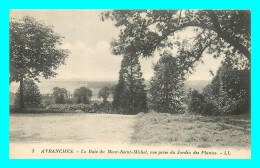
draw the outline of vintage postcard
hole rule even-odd
[[[251,159],[251,10],[145,10],[10,10],[9,33],[10,59],[9,80],[10,116],[9,140],[10,159],[108,159],[112,158],[123,159]]]

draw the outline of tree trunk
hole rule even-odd
[[[23,75],[21,75],[20,82],[20,108],[23,109],[24,107],[24,89],[23,91],[24,87]]]

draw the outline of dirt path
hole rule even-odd
[[[130,142],[130,138],[133,128],[132,128],[135,116],[124,115],[110,114],[10,114],[10,143],[25,143],[29,142],[42,143],[85,143],[123,143],[127,144]]]

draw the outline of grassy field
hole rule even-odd
[[[196,115],[187,115],[189,114],[175,115],[161,113],[151,112],[146,114],[142,113],[138,114],[134,126],[134,132],[131,138],[131,143],[137,143],[147,145],[159,145],[161,144],[177,146],[189,146],[201,148],[216,147],[223,147],[246,148],[250,148],[251,144],[251,119],[250,115],[224,116],[215,116],[211,117]]]
[[[71,143],[75,144],[82,143],[93,143],[97,144],[104,143],[112,143],[110,144],[119,143],[129,143],[132,131],[132,127],[135,117],[130,115],[106,114],[84,113],[14,113],[10,115],[9,122],[10,120],[9,135],[10,143],[20,143],[24,144],[41,143]]]

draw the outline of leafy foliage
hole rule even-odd
[[[75,90],[74,92],[74,96],[76,99],[76,103],[79,104],[89,104],[90,102],[90,100],[92,96],[92,91],[89,89],[85,87],[80,87],[80,88]]]
[[[110,93],[113,97],[114,99],[116,89],[117,87],[117,85],[112,85],[114,86],[110,87]]]
[[[58,104],[64,104],[66,103],[65,98],[67,98],[67,95],[68,91],[64,88],[54,87],[53,90],[53,94],[55,103]]]
[[[112,42],[112,49],[114,54],[120,55],[126,53],[129,48],[135,48],[136,52],[136,56],[148,57],[153,56],[154,52],[156,51],[164,50],[165,48],[174,49],[179,52],[185,66],[182,67],[184,72],[191,72],[195,62],[199,61],[203,53],[206,52],[216,57],[223,55],[226,57],[231,57],[237,60],[244,60],[245,66],[249,66],[251,54],[251,16],[250,11],[242,10],[113,10],[102,13],[101,20],[110,19],[115,22],[116,27],[120,28],[120,33],[118,38]],[[178,39],[178,33],[188,31],[186,30],[192,31],[194,35],[191,37],[187,37],[180,43],[181,39]]]
[[[154,75],[150,81],[149,99],[151,108],[158,111],[158,112],[177,113],[182,113],[183,111],[183,103],[184,89],[183,78],[181,74],[178,64],[179,64],[178,59],[174,57],[169,53],[165,51],[157,63],[154,67],[155,74]]]
[[[103,102],[105,103],[98,104],[94,103],[95,104],[51,104],[45,108],[48,110],[52,110],[62,112],[78,112],[95,113],[113,113],[112,107],[111,103],[107,102]]]
[[[112,104],[109,102],[108,101],[104,102],[100,103],[102,104],[96,105],[97,109],[98,112],[105,113],[112,113],[113,112],[112,108]]]
[[[144,80],[142,77],[141,67],[139,61],[139,59],[133,55],[133,53],[129,54],[123,55],[123,59],[121,63],[121,69],[119,73],[119,81],[115,89],[114,94],[113,106],[115,109],[119,109],[125,111],[125,113],[133,114],[141,111],[145,111],[147,107],[146,98],[146,93],[145,89]]]
[[[230,63],[226,62],[225,61],[218,71],[216,76],[211,83],[211,84],[204,89],[204,94],[207,100],[211,101],[215,105],[217,109],[217,113],[224,114],[238,114],[250,112],[250,101],[251,103],[250,96],[251,98],[250,91],[250,84],[251,86],[250,79],[250,70],[246,69],[237,69],[233,67]]]
[[[47,108],[45,109],[58,111],[65,112],[77,111],[88,112],[96,112],[97,110],[98,109],[93,106],[95,105],[85,104],[52,104],[47,107],[45,107]]]
[[[10,76],[10,82],[20,82],[21,88],[23,88],[23,80],[26,78],[34,80],[39,81],[38,77],[42,76],[47,79],[55,76],[57,72],[54,72],[60,65],[65,64],[65,60],[68,56],[69,52],[68,50],[61,49],[57,47],[62,44],[63,37],[60,36],[53,31],[53,27],[44,25],[44,23],[38,21],[31,17],[24,17],[19,20],[15,19],[11,19],[9,31],[10,31],[10,43],[9,41],[10,47],[10,68],[9,72]],[[21,108],[22,109],[23,97],[21,95]],[[22,95],[23,90],[21,90],[21,94]]]
[[[23,91],[24,103],[25,107],[40,107],[42,103],[41,96],[38,86],[35,84],[33,80],[27,79],[24,82],[23,88],[24,92]],[[14,103],[16,107],[20,107],[20,88],[19,88],[15,95],[15,101]]]
[[[189,112],[196,114],[201,114],[204,109],[203,110],[203,105],[205,100],[204,96],[198,92],[198,91],[194,89],[194,90],[189,89],[188,94],[188,98],[187,107]]]
[[[103,101],[104,103],[107,102],[107,99],[110,94],[110,89],[108,87],[104,87],[100,89],[98,95],[98,96],[103,98]]]
[[[21,77],[21,76],[29,78],[34,80],[38,80],[37,77],[41,75],[46,78],[53,77],[57,74],[52,70],[56,70],[60,65],[65,63],[65,60],[68,56],[68,50],[60,49],[56,48],[57,46],[62,44],[63,37],[60,36],[54,32],[52,26],[47,26],[43,23],[34,19],[30,17],[25,17],[20,20],[13,19],[10,22],[10,82],[19,82]]]
[[[188,113],[197,114],[206,114],[204,115],[213,114],[217,114],[217,110],[215,106],[212,101],[207,100],[204,94],[200,93],[196,90],[195,89],[193,90],[190,89],[188,92],[187,101],[187,107]]]
[[[245,69],[241,70],[234,68],[231,64],[226,61],[218,70],[216,75],[210,84],[203,89],[203,93],[201,94],[196,91],[190,91],[188,95],[188,108],[189,112],[193,113],[206,114],[220,115],[235,114],[239,114],[246,113],[250,112],[250,70]]]

